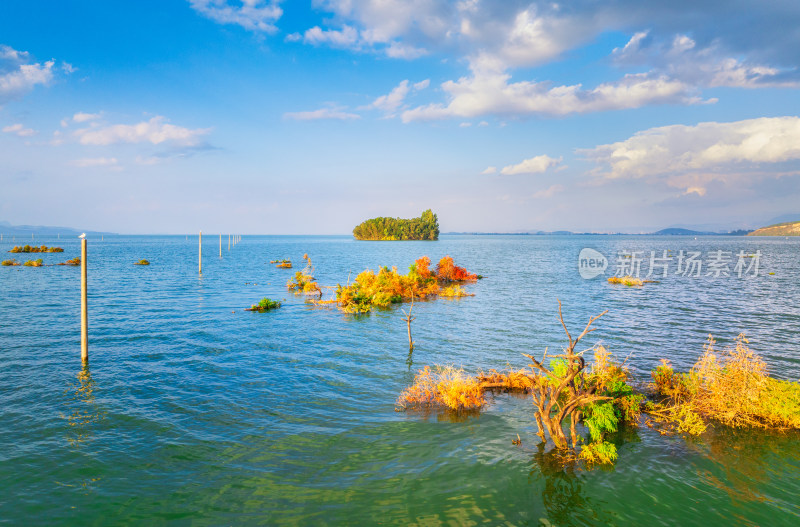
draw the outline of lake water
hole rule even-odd
[[[482,369],[527,366],[522,354],[557,349],[566,341],[556,313],[561,298],[568,327],[579,333],[590,316],[609,309],[585,343],[602,342],[643,381],[663,357],[685,370],[698,358],[709,333],[724,347],[743,331],[777,378],[798,380],[800,368],[800,239],[723,237],[572,236],[443,236],[439,242],[356,242],[349,237],[249,236],[229,251],[225,236],[220,259],[217,236],[205,235],[203,277],[197,277],[197,236],[109,236],[89,241],[90,366],[82,371],[79,355],[80,268],[67,267],[0,267],[0,524],[225,524],[569,525],[800,525],[800,437],[796,434],[720,430],[689,440],[643,428],[619,436],[619,460],[613,468],[566,472],[539,451],[531,400],[499,394],[478,416],[395,411],[395,399],[423,365],[453,364],[475,374]],[[294,270],[277,269],[267,261],[290,257],[298,270],[305,252],[312,258],[320,285],[344,283],[366,268],[396,265],[402,272],[422,254],[436,261],[445,255],[486,278],[468,287],[475,297],[415,303],[412,331],[417,346],[409,363],[406,329],[399,307],[359,317],[309,305],[284,287]],[[679,276],[673,259],[666,278],[638,289],[611,285],[602,277],[584,281],[578,273],[578,253],[587,246],[610,258],[605,277],[614,273],[618,251],[643,251],[645,275],[651,251],[700,251],[706,262],[713,251],[731,251],[731,276]],[[8,255],[54,263],[79,256],[79,240],[48,237],[34,242],[65,247],[62,254]],[[758,276],[735,276],[738,251],[761,252]],[[264,297],[284,300],[280,310],[259,315],[242,309]],[[131,265],[143,257],[151,261],[149,268]],[[12,247],[6,236],[0,246],[3,253]]]

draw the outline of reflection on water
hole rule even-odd
[[[88,364],[84,364],[76,377],[76,381],[70,384],[64,393],[67,397],[66,405],[71,408],[70,414],[64,416],[69,426],[66,439],[69,445],[74,448],[78,448],[91,438],[93,425],[104,420],[107,412],[100,407],[95,401],[94,391],[96,386],[91,374]]]
[[[533,465],[528,478],[539,487],[543,479],[542,500],[548,517],[539,519],[541,525],[573,526],[582,525],[611,524],[614,516],[603,508],[606,504],[599,500],[589,497],[586,488],[585,475],[573,452],[561,452],[555,449],[547,451],[545,443],[540,443],[533,457]]]
[[[711,465],[698,467],[698,475],[700,479],[724,491],[735,501],[770,501],[761,490],[775,478],[777,473],[784,471],[786,462],[800,463],[800,454],[796,447],[799,436],[796,432],[788,433],[718,427],[710,430],[699,439],[687,441],[688,447],[711,461]]]

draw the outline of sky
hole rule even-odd
[[[579,0],[567,3],[502,0],[138,0],[134,2],[5,0],[0,5],[0,219],[15,224],[58,225],[87,230],[132,233],[347,234],[360,221],[376,216],[415,217],[428,207],[438,214],[442,232],[505,232],[569,230],[579,232],[647,232],[676,225],[718,230],[759,227],[777,216],[800,213],[800,8],[798,1],[703,1]]]

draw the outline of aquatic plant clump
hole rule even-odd
[[[81,261],[80,257],[76,257],[76,258],[68,260],[67,261],[62,263],[58,263],[57,265],[62,266],[79,266],[81,265]]]
[[[244,309],[247,311],[253,311],[261,313],[276,309],[281,307],[281,303],[270,299],[265,297],[256,304],[254,304],[249,308]]]
[[[279,268],[292,268],[292,264],[291,260],[287,259],[279,259],[277,260],[271,260],[270,263],[273,264],[277,264],[276,267]]]
[[[404,275],[398,273],[396,268],[381,267],[377,274],[371,270],[365,270],[356,277],[354,282],[346,286],[338,285],[335,294],[335,301],[341,309],[350,313],[367,313],[375,307],[387,307],[392,304],[440,295],[443,293],[442,285],[451,283],[454,277],[459,277],[464,281],[477,280],[477,276],[453,264],[452,258],[448,256],[442,258],[435,272],[430,269],[430,257],[424,256],[415,261],[409,268],[409,272]],[[468,294],[459,287],[447,289],[446,296],[467,296]]]
[[[620,284],[628,286],[641,286],[646,282],[642,280],[631,276],[616,277],[618,276],[613,276],[608,278],[608,282],[614,284]]]
[[[139,261],[134,263],[134,265],[141,265],[146,266],[150,265],[150,262],[146,259],[142,259]]]
[[[42,259],[38,259],[34,260],[29,260],[24,263],[23,266],[34,267],[40,267],[44,265]]]
[[[55,253],[64,252],[63,248],[57,247],[48,247],[44,245],[38,247],[34,246],[27,245],[23,246],[16,246],[7,252],[14,253]]]
[[[396,403],[397,409],[425,408],[439,406],[449,408],[453,410],[467,410],[481,408],[486,402],[483,389],[477,379],[467,376],[462,369],[458,369],[451,366],[430,368],[426,365],[415,377],[414,383],[401,393]]]
[[[3,260],[0,264],[0,265],[5,266],[19,266],[20,264],[21,263],[14,259],[6,259],[8,260]]]
[[[426,367],[415,377],[415,382],[401,394],[397,402],[398,409],[439,405],[456,410],[482,407],[486,400],[476,394],[496,389],[530,393],[535,407],[534,417],[543,443],[549,435],[557,450],[572,451],[572,458],[581,444],[577,457],[588,464],[612,464],[617,458],[616,446],[606,439],[624,424],[637,425],[644,396],[635,392],[628,382],[629,371],[613,360],[609,351],[601,346],[594,347],[594,360],[589,370],[582,352],[575,352],[575,348],[581,339],[593,330],[590,326],[606,312],[590,319],[585,330],[574,340],[560,317],[569,342],[562,354],[548,355],[546,350],[541,361],[527,355],[533,362],[530,371],[523,370],[500,373],[495,370],[468,379],[462,371],[438,367],[434,371]],[[577,426],[581,422],[589,433],[585,437],[578,434]],[[565,423],[569,423],[569,441],[564,430]]]
[[[321,294],[321,290],[317,282],[315,282],[313,276],[302,271],[297,271],[294,277],[287,282],[287,288],[296,293],[317,294]]]
[[[667,430],[696,435],[703,432],[711,421],[735,428],[800,429],[800,383],[778,380],[769,376],[764,361],[748,347],[749,342],[743,333],[736,338],[734,347],[719,352],[715,350],[715,340],[710,336],[704,348],[704,353],[688,373],[676,373],[666,359],[651,373],[655,392],[662,400],[648,405],[645,411],[656,421],[665,425]]]

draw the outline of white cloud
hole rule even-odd
[[[765,165],[800,160],[800,118],[795,116],[760,118],[726,123],[706,122],[692,126],[676,125],[654,128],[642,131],[623,141],[577,151],[599,165],[598,175],[608,179],[632,178],[637,179],[648,179],[666,177],[668,183],[702,195],[702,183],[712,179],[723,179],[744,170],[757,170]]]
[[[298,120],[302,121],[331,119],[334,120],[351,120],[360,119],[359,114],[349,113],[337,108],[325,108],[313,111],[291,112],[285,113],[283,117],[287,119]]]
[[[195,146],[200,143],[201,137],[209,133],[211,129],[190,129],[170,124],[161,116],[156,116],[147,121],[131,125],[120,124],[79,129],[74,132],[80,143],[86,145],[99,145],[148,143],[155,144],[168,143],[178,146]]]
[[[616,64],[623,66],[639,66],[647,64],[654,67],[654,71],[699,87],[734,87],[743,88],[770,87],[795,87],[799,84],[791,69],[783,69],[747,62],[726,55],[716,42],[702,48],[691,38],[683,34],[676,34],[669,40],[651,38],[647,32],[637,32],[622,49],[615,49],[612,54]]]
[[[384,111],[388,115],[393,115],[404,102],[406,97],[410,90],[408,80],[402,80],[388,95],[383,95],[377,98],[369,105],[364,109],[376,109]]]
[[[21,137],[28,137],[32,136],[36,134],[35,130],[29,128],[25,128],[22,124],[17,123],[17,124],[10,125],[2,128],[2,132],[14,134]]]
[[[497,168],[494,166],[490,166],[480,173],[483,175],[491,175],[497,173]]]
[[[275,0],[190,0],[192,8],[208,18],[222,24],[236,24],[248,30],[271,33],[277,30],[275,23],[284,13]]]
[[[511,74],[473,67],[472,76],[442,83],[442,89],[447,93],[449,101],[446,105],[437,103],[410,109],[401,114],[403,122],[433,120],[457,117],[470,118],[489,114],[517,116],[540,115],[562,115],[634,108],[650,104],[682,103],[687,104],[700,102],[689,85],[667,77],[656,77],[646,74],[630,74],[614,82],[603,83],[592,89],[585,89],[579,84],[552,87],[549,83],[528,81],[510,82]]]
[[[102,116],[100,113],[93,114],[80,112],[74,114],[72,120],[77,123],[80,123],[97,120]]]
[[[391,42],[385,50],[385,52],[388,57],[402,59],[414,59],[428,54],[427,50],[398,42]]]
[[[324,30],[317,26],[311,28],[305,31],[303,38],[303,42],[314,45],[327,44],[336,47],[341,47],[345,48],[356,47],[359,41],[359,36],[358,31],[354,28],[346,25],[340,30]]]
[[[554,184],[547,188],[536,192],[530,196],[535,199],[545,199],[553,197],[556,193],[561,192],[565,189],[561,184]]]
[[[72,166],[83,168],[110,166],[115,166],[118,162],[116,158],[109,158],[102,157],[98,158],[86,158],[78,159],[74,160],[69,163]]]
[[[429,86],[430,82],[429,78],[414,84],[413,88],[418,91],[425,89]]]
[[[509,165],[504,167],[500,173],[504,175],[533,174],[543,173],[549,169],[558,165],[562,162],[563,158],[555,158],[545,155],[540,155],[525,160],[515,165]]]
[[[29,59],[29,53],[21,52],[0,44],[0,104],[21,96],[32,90],[36,85],[46,85],[54,78],[53,68],[56,62],[52,60],[42,63],[26,63]]]
[[[461,122],[459,125],[459,127],[463,128],[467,128],[472,126],[472,123],[470,122]]]
[[[393,117],[398,110],[405,107],[404,105],[406,98],[413,88],[414,91],[423,90],[429,86],[429,78],[420,82],[409,85],[409,80],[403,80],[388,94],[377,97],[372,103],[360,108],[365,110],[374,109],[383,111],[387,117]]]

